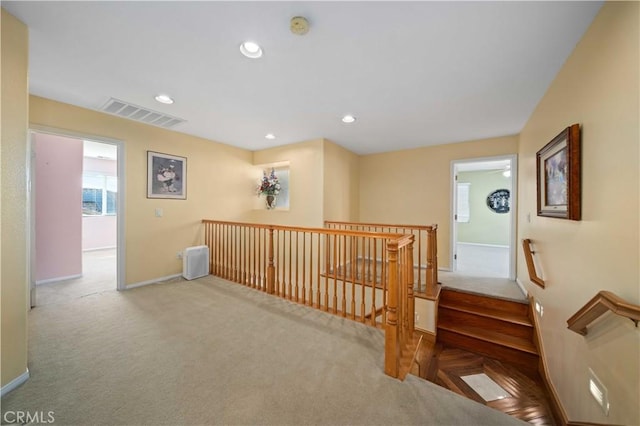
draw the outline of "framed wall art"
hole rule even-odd
[[[581,152],[580,129],[578,123],[564,129],[564,130],[536,153],[537,168],[537,215],[541,216],[577,220],[581,220]]]
[[[187,177],[187,158],[150,151],[147,151],[148,156],[147,161],[147,198],[178,199],[186,199]]]

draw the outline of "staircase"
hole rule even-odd
[[[528,304],[442,288],[438,310],[437,342],[446,346],[459,348],[512,364],[531,377],[537,377],[539,357],[534,341],[534,327],[529,315],[530,310]]]

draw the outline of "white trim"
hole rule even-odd
[[[108,250],[117,249],[117,246],[104,246],[106,247],[101,247],[85,249],[82,249],[82,252],[90,252],[104,250]]]
[[[180,274],[178,274],[170,275],[153,279],[140,282],[127,285],[124,290],[128,290],[140,287],[157,283],[166,281],[177,278],[182,276],[181,272]]]
[[[518,173],[517,154],[508,154],[491,157],[485,157],[453,160],[451,161],[450,190],[451,199],[450,232],[450,250],[449,254],[450,262],[450,267],[452,271],[456,271],[456,261],[454,258],[457,237],[456,230],[455,212],[457,211],[456,182],[455,178],[457,171],[457,165],[464,163],[472,163],[492,161],[498,161],[508,159],[510,163],[511,174],[510,178],[511,182],[511,187],[510,228],[509,279],[516,280],[517,232],[516,226],[517,212],[517,202],[518,198],[517,187],[517,177]]]
[[[80,278],[84,275],[82,273],[80,274],[76,274],[72,275],[53,278],[35,281],[35,285],[40,285],[58,282],[63,281]]]
[[[516,278],[515,282],[519,287],[523,293],[526,297],[529,297],[529,293],[528,292],[519,278]]]
[[[116,139],[84,133],[74,131],[66,129],[61,129],[29,123],[30,142],[32,133],[40,133],[73,138],[85,140],[85,139],[101,143],[115,145],[117,149],[117,177],[118,183],[117,206],[117,211],[116,215],[117,219],[117,267],[116,278],[118,290],[123,290],[127,288],[125,281],[125,191],[126,176],[125,175],[125,159],[124,142]],[[31,200],[31,208],[33,213],[30,220],[32,232],[32,236],[29,240],[31,245],[30,249],[33,254],[29,262],[35,264],[35,197],[32,193]],[[27,168],[35,170],[31,163],[34,162],[34,158],[30,156],[27,160]],[[33,269],[35,265],[31,265]]]
[[[1,388],[0,393],[0,397],[4,397],[4,396],[24,383],[30,378],[30,373],[27,367],[26,371]]]
[[[459,242],[456,244],[461,245],[479,246],[482,247],[501,248],[509,248],[509,245],[486,244],[482,243],[460,242]]]

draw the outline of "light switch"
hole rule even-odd
[[[162,217],[163,215],[163,209],[161,208],[156,208],[155,211],[155,216],[158,217]]]

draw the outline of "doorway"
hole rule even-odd
[[[466,276],[515,280],[516,245],[515,238],[515,226],[517,157],[513,155],[505,156],[452,161],[452,211],[450,264],[452,272]]]
[[[123,238],[124,166],[122,159],[122,142],[46,129],[31,129],[30,134],[30,152],[28,168],[30,177],[29,206],[29,245],[29,278],[31,293],[31,306],[63,303],[71,299],[124,288]]]

